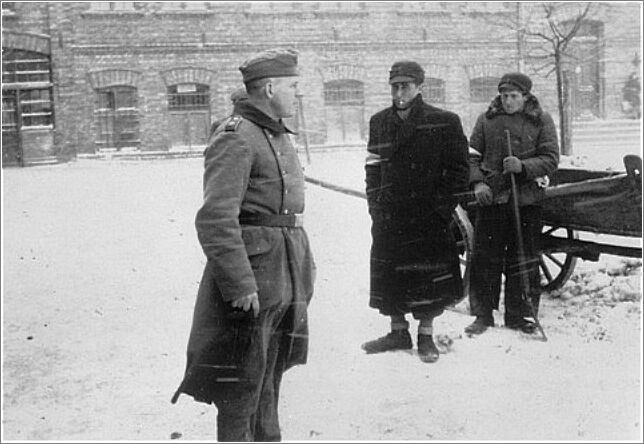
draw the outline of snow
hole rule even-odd
[[[3,297],[3,395],[2,440],[21,440],[214,441],[216,436],[216,409],[182,395],[175,406],[169,401],[184,372],[186,346],[198,284],[205,260],[194,231],[194,216],[201,203],[202,159],[81,161],[60,165],[3,170]],[[580,262],[562,290],[543,297],[540,313],[549,341],[503,328],[502,313],[496,313],[497,327],[474,339],[461,333],[471,321],[465,300],[435,320],[435,331],[444,353],[436,364],[421,363],[414,350],[366,356],[359,344],[388,332],[388,320],[367,307],[370,227],[365,200],[307,184],[306,225],[318,266],[315,295],[310,308],[310,352],[308,364],[287,371],[282,386],[280,413],[284,441],[535,440],[642,440],[642,355],[641,260],[602,255],[599,262]],[[360,190],[364,189],[363,151],[315,152],[304,173]],[[418,323],[412,320],[413,337]]]

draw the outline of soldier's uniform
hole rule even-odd
[[[275,441],[281,438],[277,412],[280,380],[283,372],[292,366],[306,362],[308,347],[307,306],[312,296],[315,267],[307,235],[302,226],[304,206],[304,185],[302,169],[297,155],[289,139],[287,128],[258,109],[249,100],[236,104],[235,114],[212,135],[205,153],[204,202],[196,217],[198,238],[208,259],[199,288],[188,346],[185,376],[172,401],[182,392],[193,396],[195,400],[215,404],[218,410],[218,441]],[[259,316],[233,308],[230,301],[258,292],[260,309]]]

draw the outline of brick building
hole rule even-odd
[[[535,79],[534,91],[548,111],[556,115],[555,78],[534,71],[544,62],[537,57],[544,40],[519,32],[508,23],[544,23],[542,3],[513,2],[107,2],[2,2],[3,92],[3,165],[34,163],[107,153],[199,153],[204,147],[211,122],[230,113],[229,94],[242,83],[238,67],[250,54],[274,46],[292,46],[300,52],[302,113],[291,125],[302,130],[304,121],[312,149],[362,145],[367,137],[369,116],[390,103],[387,73],[392,61],[407,58],[419,61],[426,70],[425,96],[428,101],[459,113],[467,135],[475,119],[496,93],[496,84],[503,71],[522,69]],[[625,117],[624,88],[630,76],[640,74],[642,11],[640,2],[596,2],[572,42],[567,67],[574,118],[581,119],[613,119]],[[560,24],[578,14],[579,5],[568,1],[555,18]],[[303,132],[296,140],[304,144]]]

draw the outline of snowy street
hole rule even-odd
[[[3,372],[2,440],[14,440],[207,441],[215,441],[216,409],[182,395],[175,406],[169,401],[182,377],[193,306],[205,259],[196,237],[193,218],[201,203],[202,158],[146,161],[78,161],[60,165],[3,170]],[[284,441],[325,440],[532,440],[642,440],[642,358],[641,261],[604,254],[598,262],[579,262],[564,297],[543,295],[540,318],[550,341],[546,342],[502,327],[502,313],[495,313],[497,326],[478,338],[468,338],[461,332],[473,319],[466,314],[465,301],[436,320],[434,329],[444,342],[438,363],[422,364],[413,350],[365,356],[359,344],[388,332],[389,320],[368,307],[370,224],[365,200],[307,184],[306,226],[318,267],[316,289],[310,309],[310,361],[285,373],[279,410]],[[339,185],[361,189],[363,170],[357,167],[364,153],[358,152],[316,154],[304,173],[336,178]],[[413,320],[411,334],[415,339],[417,323]]]

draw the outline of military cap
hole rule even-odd
[[[248,98],[246,90],[244,87],[240,87],[233,91],[230,96],[230,100],[234,103],[240,100],[244,100]]]
[[[297,68],[298,54],[296,50],[288,48],[277,48],[264,51],[246,60],[239,68],[242,74],[244,83],[268,77],[286,77],[300,75]]]
[[[532,82],[530,78],[526,75],[518,72],[511,72],[503,75],[498,85],[499,93],[503,89],[508,88],[517,89],[525,94],[530,92],[532,86]]]
[[[398,61],[392,65],[389,75],[389,84],[400,82],[413,82],[417,84],[422,84],[424,81],[424,71],[420,65],[413,61]]]

